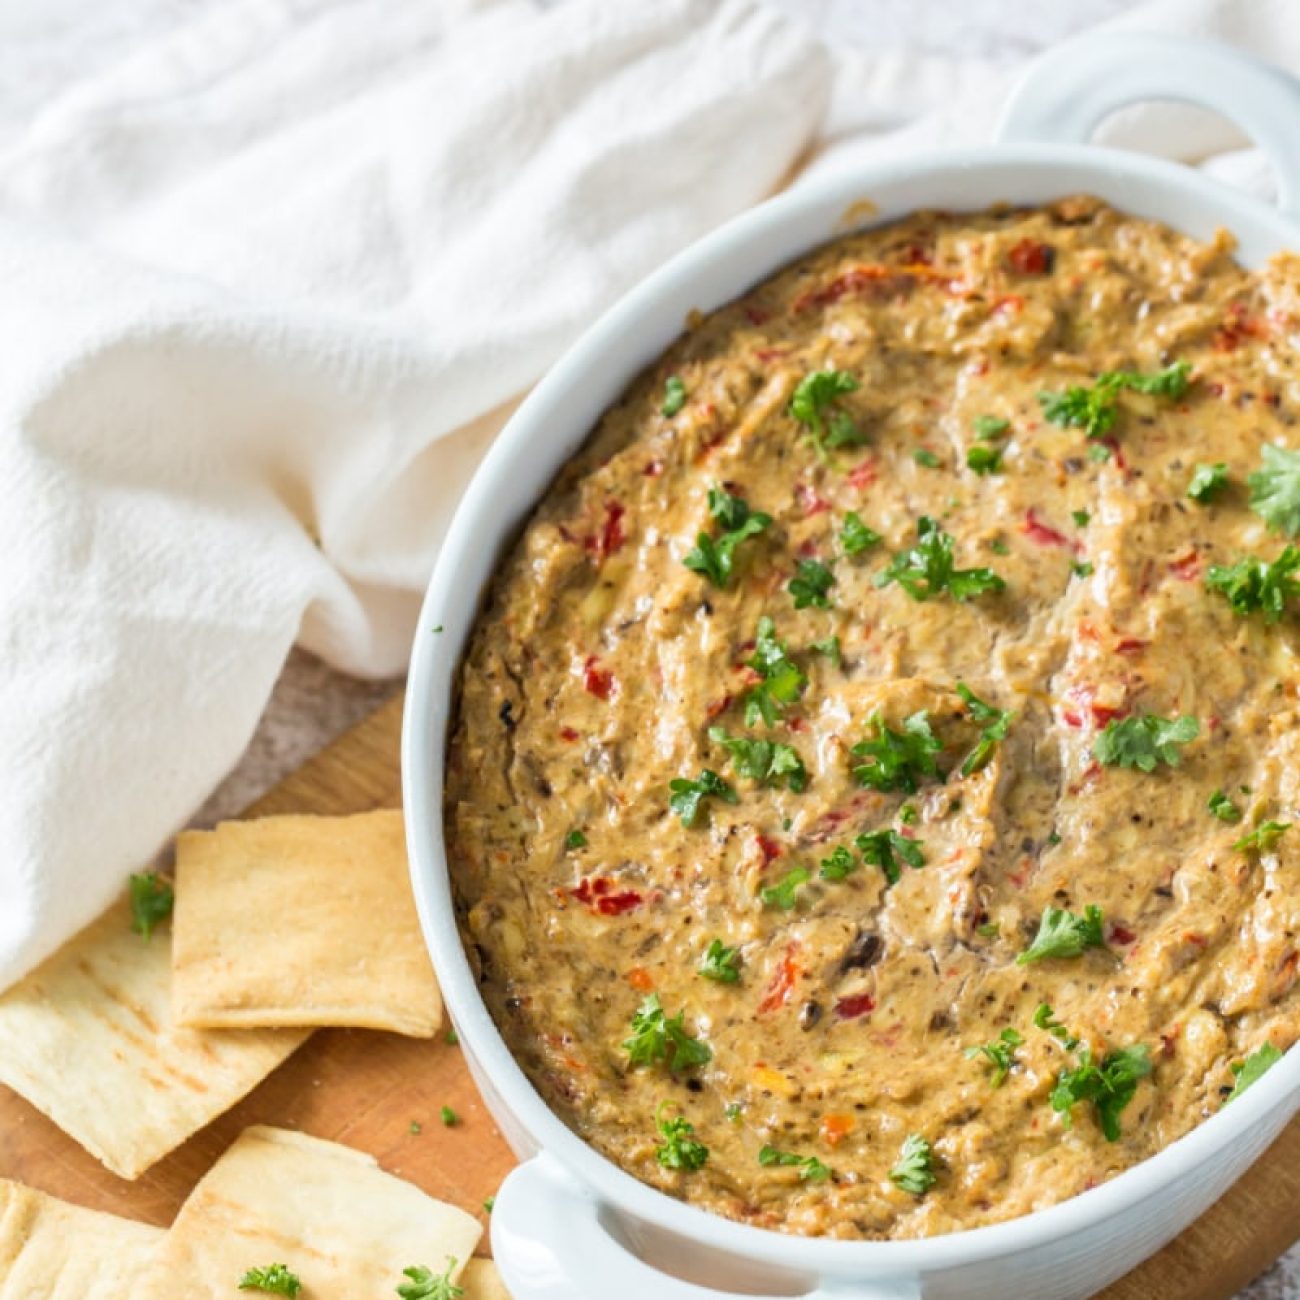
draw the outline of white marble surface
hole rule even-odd
[[[138,44],[195,14],[205,0],[0,0],[0,149],[13,140],[36,110],[67,84],[129,55]],[[1037,4],[1016,0],[772,0],[786,10],[803,15],[834,38],[875,50],[910,48],[937,54],[960,53],[1014,63],[1040,47],[1129,7],[1133,0],[1058,0]],[[260,726],[243,759],[197,814],[195,824],[205,824],[238,811],[338,734],[376,708],[398,685],[394,682],[360,682],[344,678],[304,654],[292,655]],[[1246,1291],[1238,1300],[1300,1300],[1300,1251],[1294,1250]]]

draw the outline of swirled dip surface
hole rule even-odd
[[[915,1237],[1002,1220],[1069,1197],[1155,1152],[1211,1115],[1297,1034],[1300,829],[1279,831],[1300,813],[1300,675],[1286,546],[1300,525],[1296,355],[1300,278],[1289,256],[1254,274],[1235,264],[1227,235],[1207,245],[1083,198],[1037,210],[918,216],[828,245],[692,327],[601,421],[584,451],[561,473],[503,565],[466,653],[445,804],[457,909],[491,1014],[542,1096],[586,1141],[641,1179],[726,1216],[795,1233],[855,1238]],[[702,532],[714,547],[745,511],[771,517],[736,544],[725,583],[685,563]],[[972,585],[896,556],[918,546],[918,527],[963,570],[988,571]],[[805,421],[813,371],[842,372]],[[717,778],[691,818],[690,786],[705,769]]]

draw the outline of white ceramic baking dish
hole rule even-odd
[[[871,166],[779,197],[735,220],[671,261],[605,314],[538,385],[498,438],[466,493],[442,550],[420,620],[407,695],[403,760],[407,834],[421,919],[450,1013],[487,1105],[523,1162],[502,1185],[491,1219],[494,1252],[515,1300],[723,1300],[734,1295],[799,1296],[812,1300],[1029,1297],[1042,1300],[1089,1295],[1135,1266],[1198,1216],[1258,1157],[1300,1106],[1300,1051],[1293,1051],[1245,1096],[1160,1154],[1093,1190],[1011,1222],[926,1240],[872,1243],[808,1239],[739,1224],[682,1203],[633,1179],[585,1144],[548,1109],[511,1056],[482,1001],[458,937],[444,851],[442,815],[443,758],[457,666],[496,562],[557,472],[632,378],[676,338],[689,311],[713,309],[839,232],[847,209],[868,198],[877,224],[922,208],[973,210],[1001,201],[1031,204],[1082,191],[1204,239],[1223,226],[1238,236],[1242,262],[1254,266],[1282,247],[1300,247],[1300,83],[1223,47],[1161,36],[1086,36],[1050,54],[1029,71],[1006,113],[997,146],[927,154]],[[1270,156],[1280,185],[1277,211],[1184,167],[1086,144],[1099,119],[1125,103],[1176,99],[1215,108],[1245,128]]]

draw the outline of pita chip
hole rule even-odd
[[[350,1300],[393,1295],[406,1267],[425,1266],[438,1275],[454,1257],[453,1280],[462,1272],[482,1232],[474,1217],[435,1200],[412,1185],[382,1171],[372,1157],[351,1148],[287,1130],[260,1126],[247,1129],[219,1160],[186,1201],[134,1300],[176,1300],[178,1279],[183,1279],[186,1300],[229,1300],[246,1271],[281,1263],[301,1280],[304,1300]]]
[[[340,1026],[382,1029],[417,1037],[433,1037],[442,1023],[442,1001],[420,929],[409,878],[401,811],[382,810],[345,817],[290,815],[224,823],[211,831],[182,832],[177,842],[173,1003],[178,1023],[197,1028]]]
[[[170,933],[164,924],[147,941],[131,930],[131,909],[123,899],[19,983],[0,995],[0,1081],[19,1093],[120,1177],[133,1179],[199,1129],[232,1106],[281,1063],[309,1035],[300,1031],[194,1032],[172,1022]]]
[[[0,1179],[0,1300],[120,1300],[133,1295],[165,1234],[158,1228],[72,1205],[15,1182]]]
[[[476,1258],[468,1262],[460,1280],[464,1293],[463,1300],[512,1300],[492,1259]]]

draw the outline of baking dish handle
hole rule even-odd
[[[1011,95],[996,135],[1003,142],[1086,143],[1101,120],[1113,111],[1140,101],[1175,100],[1217,111],[1243,129],[1265,153],[1275,171],[1280,207],[1290,215],[1300,216],[1300,81],[1282,70],[1224,44],[1205,39],[1150,32],[1100,32],[1078,37],[1051,49],[1032,63]]]
[[[500,1187],[492,1209],[491,1236],[494,1256],[513,1300],[669,1300],[754,1300],[754,1292],[725,1292],[687,1282],[664,1273],[639,1257],[611,1232],[599,1200],[572,1177],[552,1158],[544,1153],[515,1168]],[[779,1293],[800,1300],[919,1300],[922,1292],[915,1279],[896,1282],[823,1282],[810,1291]]]

